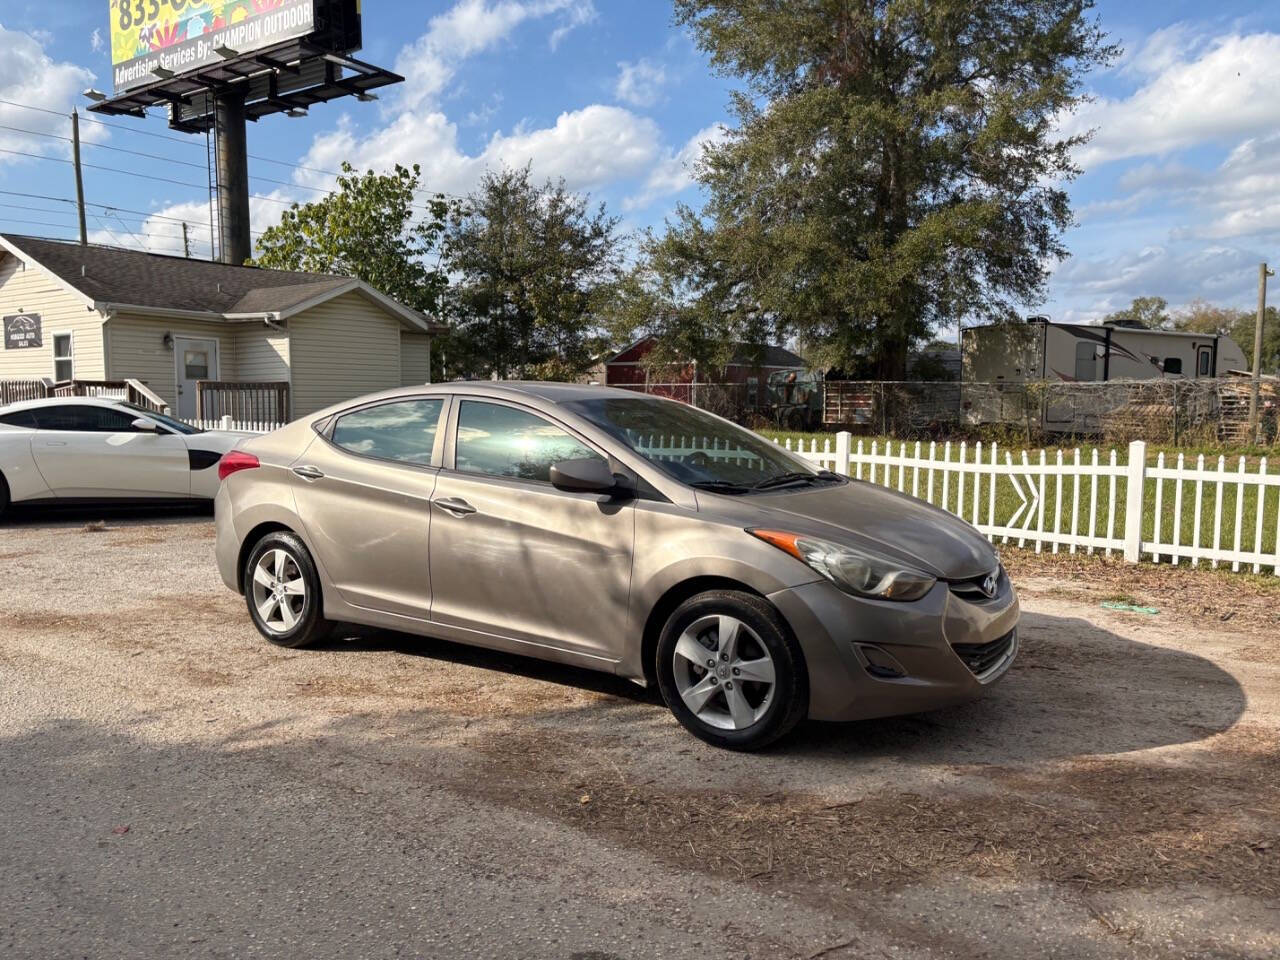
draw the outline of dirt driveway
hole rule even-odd
[[[653,695],[613,678],[385,632],[350,636],[314,651],[278,651],[260,640],[212,567],[212,525],[202,515],[110,519],[102,530],[80,518],[30,517],[0,528],[0,803],[7,824],[0,848],[0,956],[518,956],[604,960],[616,957],[1276,957],[1280,943],[1280,585],[1261,579],[1069,559],[1009,557],[1025,602],[1024,651],[1007,680],[985,701],[935,714],[843,726],[808,724],[774,751],[750,757],[715,751],[686,736]],[[1099,602],[1118,596],[1161,608],[1157,616],[1103,610]]]

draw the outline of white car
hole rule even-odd
[[[10,503],[33,502],[63,503],[111,501],[212,500],[220,484],[217,463],[248,434],[200,430],[167,416],[119,400],[79,397],[65,397],[20,402],[0,407],[0,515]]]

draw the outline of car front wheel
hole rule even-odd
[[[313,643],[329,635],[333,626],[321,616],[321,589],[316,568],[306,547],[296,535],[288,532],[274,532],[266,535],[256,544],[245,567],[243,585],[249,613],[259,632],[270,642],[281,647],[297,648]]]
[[[663,698],[683,727],[706,742],[727,749],[750,750],[761,749],[790,732],[806,713],[808,705],[807,671],[802,653],[777,611],[763,598],[742,591],[717,590],[696,595],[679,606],[667,621],[658,643],[656,671]]]

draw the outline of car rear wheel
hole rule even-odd
[[[807,671],[801,651],[775,609],[764,599],[744,592],[719,590],[699,594],[682,603],[668,619],[658,642],[656,671],[663,698],[681,724],[694,735],[713,745],[736,750],[760,749],[789,733],[808,711]]]
[[[321,588],[314,563],[304,544],[296,535],[286,532],[274,532],[266,535],[256,544],[245,567],[243,585],[249,613],[259,632],[270,642],[281,647],[297,648],[313,643],[329,635],[333,626],[321,616]]]
[[[0,473],[0,519],[5,514],[10,502],[10,493],[6,482],[4,476]]]

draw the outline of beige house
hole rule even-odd
[[[0,381],[39,381],[82,384],[140,382],[181,418],[212,417],[227,413],[284,421],[375,390],[430,381],[431,338],[445,327],[352,278],[252,268],[78,243],[0,234],[0,310],[4,338],[0,348]]]

